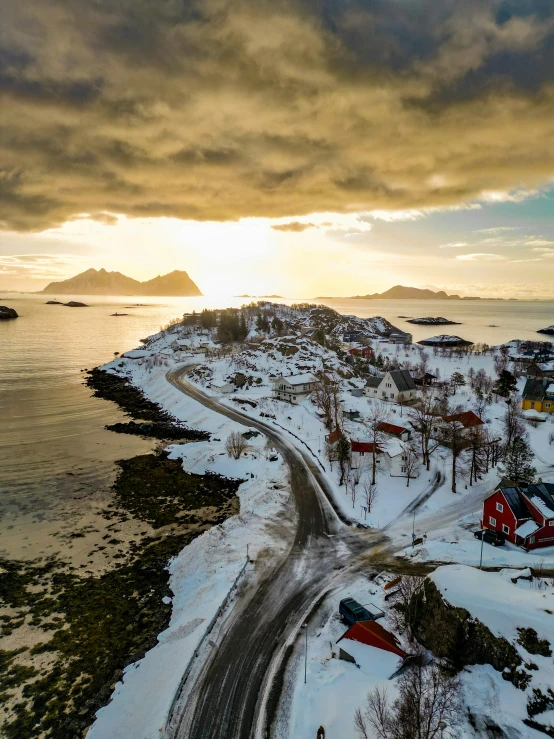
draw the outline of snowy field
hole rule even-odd
[[[244,429],[184,395],[166,380],[167,372],[187,364],[191,367],[189,379],[196,387],[223,404],[276,426],[298,450],[310,453],[323,470],[336,504],[350,522],[385,530],[406,560],[479,564],[481,544],[471,533],[478,525],[482,501],[498,484],[498,470],[492,469],[471,487],[461,474],[457,493],[451,492],[450,451],[441,446],[432,453],[430,471],[421,468],[418,477],[408,482],[382,468],[377,473],[378,494],[368,513],[360,484],[354,493],[339,484],[338,464],[331,465],[324,452],[327,429],[309,397],[296,406],[271,398],[271,377],[303,372],[329,371],[341,377],[342,410],[360,412],[359,422],[344,420],[345,431],[354,441],[368,439],[364,424],[373,401],[350,394],[365,385],[334,352],[299,336],[282,337],[243,352],[216,357],[217,346],[208,335],[189,333],[179,344],[173,332],[163,332],[150,338],[146,346],[113,361],[105,368],[131,380],[146,396],[192,427],[209,431],[217,441],[172,446],[171,455],[182,459],[184,470],[200,473],[210,471],[247,480],[239,487],[240,513],[196,539],[170,563],[173,609],[170,627],[159,636],[159,643],[138,663],[127,668],[108,705],[101,710],[88,736],[92,739],[159,738],[181,676],[245,564],[247,542],[254,559],[268,549],[283,551],[291,525],[286,469],[282,461],[268,462],[263,435],[251,440],[247,454],[237,462],[226,455],[223,443],[230,432]],[[344,628],[337,618],[338,600],[347,595],[384,607],[382,586],[362,578],[346,588],[332,594],[309,625],[307,682],[304,686],[303,653],[298,645],[290,668],[295,687],[285,703],[280,738],[313,739],[320,724],[325,726],[329,738],[356,739],[352,717],[373,685],[387,686],[394,695],[394,682],[388,679],[399,659],[368,646],[372,656],[357,667],[332,657]],[[548,595],[525,591],[505,577],[457,565],[438,569],[437,583],[472,611],[480,599],[474,596],[482,586],[490,593],[483,619],[508,603],[525,602],[520,619],[536,619],[539,599]],[[536,732],[521,725],[527,697],[488,666],[479,666],[463,674],[464,693],[472,708],[484,715],[491,705],[500,705],[507,736],[537,737]],[[529,553],[510,545],[497,548],[484,544],[484,566],[554,568],[554,547]],[[494,359],[491,355],[448,356],[428,350],[428,370],[444,379],[459,371],[467,378],[470,368],[495,376]],[[554,421],[551,417],[544,424],[527,425],[537,473],[545,482],[554,480],[554,448],[548,440]],[[375,349],[383,357],[417,365],[421,349],[379,342]],[[486,407],[482,416],[490,431],[501,436],[505,402],[500,398]],[[450,398],[451,405],[474,410],[476,397],[468,384]],[[409,410],[390,403],[388,422],[404,426],[409,420]],[[240,390],[223,392],[237,372],[251,378]],[[541,664],[537,678],[554,684],[551,660]],[[417,535],[427,535],[423,545],[405,547],[413,525]],[[244,578],[255,578],[256,565],[248,565]],[[461,736],[477,736],[467,724]],[[541,617],[540,626],[546,628],[548,619]]]

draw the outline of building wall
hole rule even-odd
[[[483,512],[482,527],[490,529],[502,534],[511,542],[515,544],[515,530],[518,526],[518,522],[502,493],[499,490],[484,501],[483,508]],[[496,504],[503,505],[503,510],[499,511]],[[504,528],[504,526],[508,528],[508,532]],[[490,519],[494,519],[494,524]]]
[[[541,412],[554,413],[554,398],[551,399],[547,398],[541,401],[533,401],[526,399],[522,399],[522,410],[528,410],[532,409]]]

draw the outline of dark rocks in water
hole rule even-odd
[[[110,315],[113,317],[127,316],[129,314],[125,313],[117,313],[117,312],[113,314]]]
[[[460,323],[443,317],[423,317],[419,318],[413,318],[406,321],[411,324],[432,325],[461,325]]]
[[[107,428],[123,433],[147,436],[164,439],[210,440],[210,434],[204,431],[188,428],[166,411],[158,404],[146,398],[141,390],[132,385],[128,379],[117,376],[95,367],[87,376],[86,384],[94,391],[94,395],[117,403],[120,408],[140,423],[119,423]]]
[[[48,305],[65,305],[60,301],[54,300],[50,300],[45,303]]]
[[[14,319],[19,317],[17,312],[12,308],[5,306],[0,306],[0,319]]]
[[[86,304],[78,301],[70,301],[67,303],[62,304],[68,307],[90,307]]]
[[[552,325],[542,329],[537,330],[538,333],[542,333],[548,335],[553,335],[554,337],[554,324]]]
[[[205,432],[189,428],[189,427],[169,422],[149,423],[137,423],[133,421],[126,423],[119,422],[111,425],[107,425],[106,428],[114,432],[172,441],[201,441],[209,439],[209,435]]]

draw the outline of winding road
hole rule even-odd
[[[176,701],[166,734],[167,739],[249,739],[263,724],[265,719],[260,708],[274,656],[308,610],[311,604],[337,574],[335,568],[343,566],[333,535],[340,530],[341,553],[344,558],[344,543],[356,554],[385,542],[384,535],[365,532],[361,537],[344,527],[326,495],[326,482],[315,462],[294,448],[283,434],[267,424],[221,404],[197,389],[184,378],[189,366],[167,374],[168,381],[178,389],[208,408],[239,423],[262,431],[280,452],[289,468],[291,489],[296,502],[297,514],[297,528],[293,543],[286,555],[274,562],[271,568],[233,610],[218,643],[191,687],[187,685],[182,698]]]
[[[382,531],[352,530],[334,506],[333,498],[323,474],[313,459],[292,445],[286,434],[267,423],[221,404],[192,385],[183,377],[192,367],[186,366],[167,374],[167,379],[174,387],[213,411],[241,424],[261,431],[280,452],[290,471],[290,483],[297,509],[295,538],[286,554],[276,558],[271,565],[237,601],[219,629],[208,655],[182,687],[166,727],[165,739],[267,739],[270,729],[264,701],[271,690],[274,672],[287,640],[298,628],[317,599],[347,571],[386,566],[394,572],[399,569],[391,554],[407,544],[405,537],[411,533],[412,517],[445,480],[438,472],[424,492]],[[476,510],[488,492],[471,488],[456,502],[437,511],[430,511],[418,517],[418,529],[439,532],[461,517]],[[404,561],[402,572],[417,566]],[[346,566],[344,557],[345,544],[350,553]]]

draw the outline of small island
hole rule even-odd
[[[64,303],[62,304],[68,307],[90,307],[85,303],[77,301],[69,301],[68,303]]]
[[[4,306],[0,306],[0,319],[4,320],[8,320],[18,318],[18,314],[15,309]]]
[[[443,347],[465,347],[473,345],[473,342],[465,340],[459,336],[451,335],[438,335],[416,342],[424,346]]]
[[[45,302],[46,305],[62,305],[64,304],[60,301],[56,300],[50,300]]]
[[[418,318],[412,318],[406,321],[409,323],[425,325],[461,325],[460,323],[443,317],[422,317]]]
[[[554,337],[554,324],[545,328],[537,330],[537,333],[540,333],[548,335],[553,335]]]

